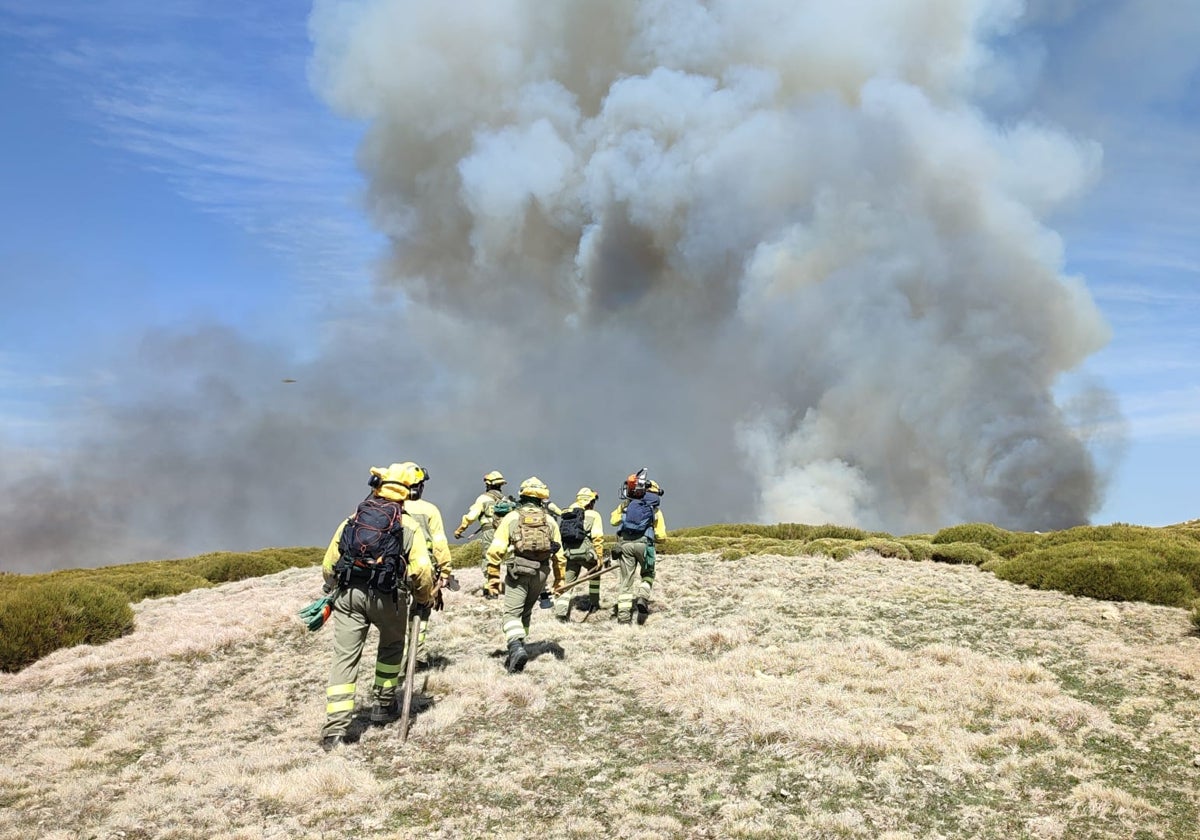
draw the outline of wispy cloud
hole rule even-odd
[[[181,196],[208,211],[226,216],[291,263],[296,275],[315,289],[330,283],[360,282],[378,245],[355,203],[360,181],[351,164],[358,135],[352,127],[333,118],[309,94],[305,73],[307,46],[302,17],[289,10],[253,4],[161,4],[132,0],[98,6],[68,1],[32,5],[0,0],[0,28],[25,50],[24,60],[36,80],[74,102],[78,117],[97,128],[96,140],[133,155],[139,166],[160,173]]]

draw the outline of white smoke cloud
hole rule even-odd
[[[1053,396],[1061,378],[1107,342],[1108,330],[1082,283],[1062,274],[1062,244],[1043,220],[1084,191],[1099,171],[1100,148],[1041,123],[994,123],[973,96],[1020,82],[993,53],[992,39],[1020,27],[1024,4],[1015,0],[938,0],[835,4],[786,0],[600,2],[317,0],[311,20],[314,83],[335,109],[370,123],[358,162],[369,179],[371,216],[394,244],[383,278],[408,293],[417,307],[510,328],[513,370],[564,354],[586,358],[593,383],[621,405],[631,396],[651,399],[657,461],[675,465],[679,501],[698,504],[711,489],[713,463],[728,477],[723,489],[757,495],[757,516],[770,520],[831,521],[904,532],[980,518],[1010,527],[1052,529],[1082,522],[1099,506],[1102,483],[1085,442]],[[611,436],[622,418],[584,399],[562,403],[542,394],[540,410],[595,437]],[[626,379],[641,353],[653,354],[642,385]],[[587,349],[623,347],[597,360]]]

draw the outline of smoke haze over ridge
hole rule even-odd
[[[331,110],[365,127],[356,162],[365,179],[364,216],[389,241],[369,290],[330,270],[347,251],[327,247],[319,322],[195,323],[122,336],[104,359],[108,367],[56,421],[53,445],[27,446],[12,430],[1,440],[3,569],[28,570],[183,555],[220,547],[322,544],[364,491],[368,466],[413,458],[433,470],[429,494],[452,528],[491,468],[512,481],[539,474],[562,505],[584,484],[597,488],[607,513],[623,475],[645,464],[665,484],[669,527],[724,521],[830,522],[912,534],[967,520],[1040,531],[1083,523],[1101,507],[1107,474],[1094,437],[1120,428],[1113,394],[1074,377],[1082,362],[1106,344],[1110,332],[1082,279],[1068,275],[1055,218],[1078,204],[1101,173],[1101,147],[1027,108],[1042,65],[1020,46],[1022,28],[1077,15],[1074,3],[1027,10],[1016,0],[881,1],[841,8],[818,2],[657,0],[417,3],[404,0],[316,0],[309,21],[309,83]],[[305,228],[322,245],[342,219]],[[321,156],[293,155],[303,169]]]

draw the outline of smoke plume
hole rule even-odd
[[[1047,529],[1082,523],[1099,505],[1102,482],[1075,419],[1055,399],[1059,380],[1107,341],[1107,329],[1081,281],[1062,274],[1062,244],[1043,220],[1086,187],[1099,168],[1099,148],[1042,124],[990,122],[977,99],[1020,76],[987,46],[1021,22],[1021,3],[936,0],[835,5],[791,0],[624,0],[620,2],[318,2],[311,19],[314,83],[333,108],[370,126],[359,154],[374,222],[393,242],[382,279],[411,297],[415,318],[424,310],[506,330],[497,348],[507,364],[482,375],[506,395],[496,407],[558,442],[565,427],[580,432],[582,463],[665,469],[669,508],[704,522],[750,514],[766,520],[831,521],[908,533],[962,520],[985,520],[1012,528]]]

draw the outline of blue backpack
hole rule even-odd
[[[648,492],[641,498],[630,499],[623,514],[619,530],[624,535],[635,538],[642,536],[653,527],[655,516],[660,500],[658,495]]]

